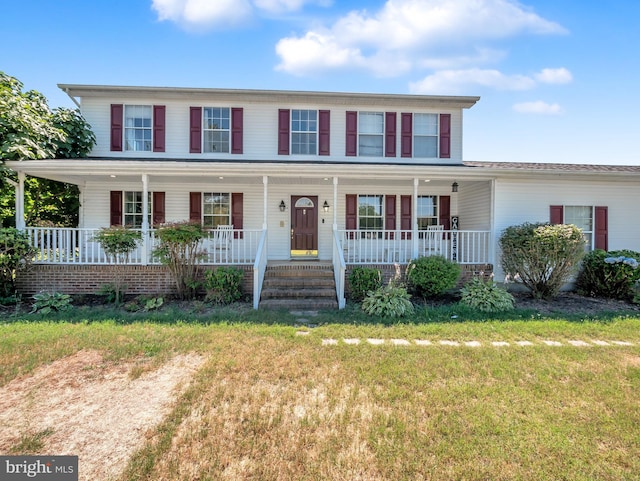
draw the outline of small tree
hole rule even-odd
[[[161,226],[156,232],[156,236],[160,241],[158,247],[153,251],[153,255],[169,268],[176,284],[177,295],[181,299],[188,299],[194,297],[197,285],[197,277],[200,258],[204,257],[204,252],[199,251],[200,241],[207,235],[199,223],[178,222]]]
[[[410,262],[407,269],[407,278],[410,285],[418,295],[426,299],[427,298],[442,296],[446,291],[455,287],[461,272],[460,266],[442,256],[429,256],[427,257],[420,257]]]
[[[115,303],[120,305],[121,297],[126,289],[122,282],[124,271],[124,266],[129,263],[130,255],[137,247],[141,239],[141,232],[120,226],[113,226],[111,227],[102,229],[95,235],[94,239],[99,242],[107,255],[114,264],[114,280],[113,285],[115,296]]]
[[[521,283],[530,290],[534,298],[550,298],[555,297],[577,268],[584,254],[585,246],[585,240],[581,230],[577,226],[561,224],[551,225],[543,223],[526,223],[509,227],[503,232],[499,242],[502,253],[501,257],[503,270],[510,279]]]
[[[0,230],[0,297],[6,298],[15,296],[15,280],[17,271],[25,269],[30,263],[34,255],[34,251],[30,244],[27,234],[14,228],[5,228]]]

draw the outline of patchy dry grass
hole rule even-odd
[[[526,321],[382,326],[322,325],[305,336],[295,336],[296,327],[257,325],[172,325],[95,323],[91,324],[17,324],[0,327],[8,335],[0,341],[0,361],[5,383],[17,375],[80,349],[97,349],[115,361],[147,356],[162,364],[172,353],[197,351],[208,359],[168,415],[149,435],[143,448],[133,455],[120,480],[423,480],[638,479],[640,443],[640,320],[628,318],[599,322]],[[480,340],[485,347],[358,345],[321,346],[324,337]],[[526,347],[488,347],[491,340],[544,339],[626,340],[634,346],[551,347],[538,344]]]

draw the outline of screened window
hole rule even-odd
[[[212,193],[203,193],[203,226],[206,228],[210,228],[214,229],[221,225],[231,225],[231,197],[229,193]]]
[[[359,135],[359,148],[358,152],[360,156],[382,157],[383,153],[383,149],[384,117],[382,112],[360,112],[358,121]]]
[[[426,230],[428,226],[438,225],[438,203],[437,205],[438,197],[436,196],[418,196],[417,203],[417,216],[418,230]]]
[[[419,114],[414,114],[414,124],[413,128],[414,136],[414,157],[429,158],[436,158],[438,155],[438,116],[435,114]]]
[[[292,154],[314,155],[317,153],[317,111],[313,110],[291,110],[291,150]]]
[[[358,195],[358,225],[360,230],[381,230],[384,228],[383,207],[383,195]]]
[[[128,227],[141,228],[143,220],[143,192],[125,191],[123,198],[124,205],[123,214],[123,224]],[[150,191],[148,194],[148,213],[147,211],[149,225],[152,223],[151,217],[152,207],[152,197]]]
[[[593,243],[593,210],[592,206],[564,206],[564,224],[572,224],[581,229],[587,243],[586,250],[591,251]]]
[[[125,108],[125,150],[130,151],[152,151],[152,106],[128,105]]]
[[[203,152],[226,153],[230,151],[230,108],[203,108]]]

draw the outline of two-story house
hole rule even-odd
[[[640,250],[640,224],[634,206],[640,204],[640,167],[463,162],[463,110],[474,106],[479,97],[396,95],[350,93],[69,85],[58,85],[76,102],[96,135],[97,143],[89,159],[55,159],[7,163],[19,173],[18,199],[26,174],[77,184],[82,195],[78,229],[56,229],[25,226],[22,203],[18,202],[17,225],[28,231],[39,250],[36,268],[21,281],[26,292],[46,288],[69,292],[95,290],[109,261],[92,237],[97,229],[111,225],[127,225],[143,230],[143,242],[132,260],[129,286],[136,292],[171,290],[165,271],[153,258],[154,226],[167,222],[187,220],[202,223],[211,233],[203,247],[207,253],[205,264],[212,266],[228,264],[243,267],[257,308],[267,266],[278,264],[305,271],[322,264],[332,270],[338,306],[344,306],[345,277],[351,265],[374,265],[389,271],[419,256],[439,254],[461,264],[467,273],[494,272],[498,281],[503,279],[498,263],[497,240],[504,227],[526,221],[572,222],[582,228],[591,248]]]

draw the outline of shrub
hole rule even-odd
[[[576,282],[576,289],[581,295],[627,300],[634,299],[636,283],[640,280],[640,269],[637,265],[640,261],[640,253],[627,250],[612,251],[608,252],[598,249],[587,254],[583,259],[581,269]]]
[[[242,283],[245,275],[241,269],[234,267],[219,267],[215,269],[206,271],[204,285],[207,292],[206,300],[216,303],[229,304],[242,298]]]
[[[32,306],[32,313],[37,312],[44,314],[48,314],[54,311],[62,311],[68,309],[72,303],[72,299],[70,295],[57,292],[45,292],[43,291],[33,296],[34,302]]]
[[[505,230],[500,238],[499,243],[502,253],[501,257],[503,270],[508,278],[521,283],[529,289],[534,298],[550,298],[555,297],[577,268],[584,254],[585,240],[581,231],[577,226],[561,224],[551,225],[540,223],[526,223],[509,227]]]
[[[180,299],[192,299],[198,286],[197,277],[199,261],[205,253],[198,250],[200,241],[207,235],[199,223],[183,222],[178,222],[165,225],[159,228],[156,233],[159,243],[158,247],[153,251],[153,255],[169,268],[176,285],[177,294]]]
[[[427,298],[440,296],[450,289],[454,288],[461,273],[461,269],[459,265],[446,259],[442,256],[431,256],[427,257],[421,257],[411,262],[407,269],[407,278],[411,287],[423,298]]]
[[[0,297],[5,298],[15,298],[15,280],[16,272],[27,268],[31,261],[34,255],[34,251],[30,244],[28,236],[26,233],[14,228],[2,228],[0,232]]]
[[[474,278],[461,289],[462,298],[460,302],[465,305],[479,310],[483,312],[499,312],[513,309],[514,305],[514,299],[512,295],[504,289],[500,287],[494,282],[490,280],[485,282],[478,278]]]
[[[410,300],[410,296],[405,288],[391,284],[369,292],[362,302],[361,309],[368,314],[374,316],[391,317],[395,318],[399,317],[403,317],[414,313],[414,307]]]
[[[358,266],[358,267],[353,268],[349,275],[350,294],[352,299],[355,301],[362,301],[370,291],[374,291],[382,286],[382,278],[381,273],[378,269]]]
[[[130,255],[137,247],[141,239],[141,232],[120,226],[114,226],[100,229],[93,239],[100,243],[106,254],[114,264],[114,282],[111,284],[115,297],[113,301],[117,304],[119,304],[126,288],[122,283],[123,271],[123,266],[128,264]]]

